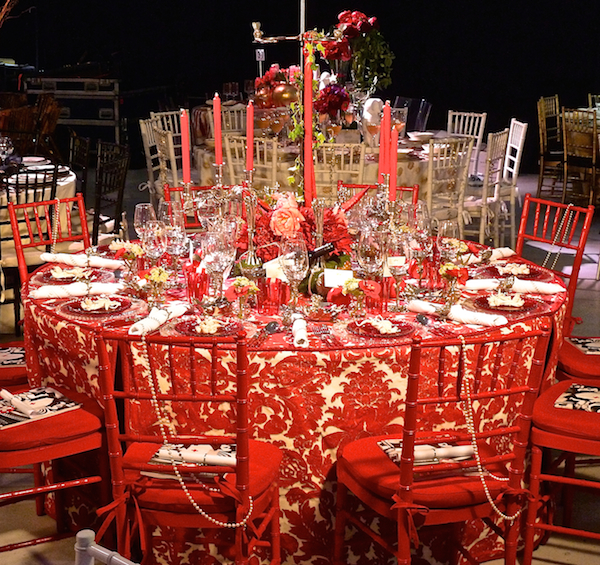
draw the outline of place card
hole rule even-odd
[[[324,286],[327,288],[334,288],[343,286],[344,282],[354,277],[354,274],[352,270],[336,269],[332,269],[324,268]]]

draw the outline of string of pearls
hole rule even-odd
[[[568,233],[570,229],[571,223],[573,218],[573,214],[571,211],[573,204],[569,203],[565,211],[565,214],[562,216],[560,225],[558,230],[557,230],[553,239],[552,246],[549,250],[543,263],[541,267],[545,267],[549,259],[553,249],[556,245],[560,233],[562,233],[564,238],[564,234]],[[559,247],[554,258],[551,268],[553,270],[555,269],[557,262],[561,253],[562,248]],[[567,223],[566,230],[563,232],[564,221],[568,218]]]
[[[55,201],[55,206],[53,219],[53,223],[51,233],[51,253],[55,253],[56,245],[57,241],[59,220],[60,212],[60,200],[57,198]]]
[[[246,515],[240,522],[226,522],[218,520],[206,513],[194,499],[181,475],[172,453],[166,430],[164,411],[163,414],[157,396],[155,384],[150,373],[148,375],[148,383],[150,387],[152,396],[151,403],[154,409],[157,421],[164,444],[169,454],[172,468],[175,475],[184,493],[196,511],[202,516],[217,526],[225,528],[234,529],[245,527],[253,511],[254,505],[252,496],[249,497],[249,507]],[[146,337],[142,335],[142,354],[148,367],[150,367],[148,349]],[[196,475],[192,474],[192,477],[196,483],[208,491],[217,493],[222,492],[217,488],[211,487],[200,481]],[[178,452],[177,446],[174,451]]]
[[[463,367],[463,373],[462,392],[467,398],[463,401],[465,417],[468,431],[471,437],[471,443],[474,451],[479,477],[487,499],[490,504],[497,515],[512,523],[522,512],[523,508],[518,509],[514,515],[510,516],[502,512],[495,503],[492,497],[488,486],[485,479],[485,472],[493,479],[498,481],[507,482],[509,478],[495,475],[484,468],[482,464],[476,437],[472,396],[472,391],[470,379],[467,375],[466,348],[465,340],[463,335],[459,335],[462,346],[462,354],[459,362],[461,362]]]

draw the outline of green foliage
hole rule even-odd
[[[384,88],[389,87],[392,81],[391,76],[393,61],[395,57],[388,44],[378,30],[373,29],[368,33],[357,37],[351,40],[351,44],[353,53],[352,64],[353,81],[355,86],[358,90],[368,91],[377,85],[377,88]]]

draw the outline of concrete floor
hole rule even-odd
[[[575,330],[577,335],[600,335],[600,282],[595,280],[600,248],[600,221],[596,219],[591,231],[581,272],[574,308],[574,315],[582,317],[583,321]],[[592,563],[600,563],[600,543],[592,542],[584,542],[563,536],[552,535],[547,543],[536,550],[534,557],[534,564],[569,565],[588,565]],[[21,540],[27,537],[53,531],[54,521],[47,517],[37,517],[33,502],[26,501],[0,510],[0,544]],[[60,541],[0,554],[0,565],[72,565],[74,561],[74,537]],[[148,192],[137,190],[140,183],[144,181],[146,174],[145,170],[136,170],[129,173],[125,201],[132,236],[133,234],[133,210],[137,202],[149,200]],[[586,496],[578,502],[578,518],[585,527],[595,524],[600,532],[599,505],[592,497]],[[0,475],[0,490],[8,490],[13,483],[28,484],[29,478],[24,475]],[[521,193],[529,192],[536,193],[537,175],[521,175],[519,184]],[[489,565],[500,565],[503,560],[493,560]]]

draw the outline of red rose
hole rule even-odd
[[[369,21],[365,20],[359,22],[357,26],[360,33],[366,33],[370,32],[373,28]]]
[[[351,15],[352,19],[352,23],[357,24],[362,21],[366,21],[367,20],[367,16],[363,13],[359,11],[353,11]]]
[[[338,15],[338,19],[340,23],[351,23],[352,21],[352,12],[349,10],[345,10]]]
[[[378,21],[376,17],[372,17],[368,19],[368,21],[374,29],[379,29],[379,25]]]

